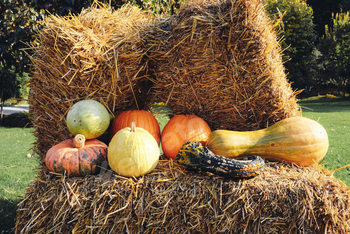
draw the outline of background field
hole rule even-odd
[[[32,128],[6,128],[2,127],[0,130],[0,194],[0,233],[10,233],[15,224],[16,207],[23,197],[25,193],[25,187],[35,178],[38,162],[36,156],[28,157],[27,154],[32,154],[31,146],[35,139],[31,133]],[[303,116],[317,121],[324,126],[328,133],[330,144],[329,150],[322,164],[327,168],[331,170],[350,164],[350,98],[334,98],[314,97],[302,100],[298,103],[302,106]],[[350,167],[335,172],[334,176],[340,179],[350,187]],[[168,110],[163,106],[155,106],[156,110],[162,114],[156,114],[162,128],[169,119],[163,114]]]
[[[16,213],[16,207],[17,205],[24,195],[26,186],[35,178],[38,162],[36,157],[27,157],[27,154],[32,154],[31,147],[35,139],[31,132],[32,132],[32,128],[27,128],[23,129],[19,128],[7,128],[1,127],[0,130],[0,202],[0,233],[8,233],[10,228],[14,227],[15,223],[14,220]]]
[[[324,126],[327,131],[329,139],[329,149],[327,154],[322,163],[325,167],[331,170],[350,164],[350,98],[318,98],[314,97],[312,98],[306,99],[299,102],[303,112],[303,116],[317,121]],[[350,167],[334,172],[334,176],[340,179],[350,187]]]

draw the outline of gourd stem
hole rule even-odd
[[[76,148],[83,148],[85,146],[85,142],[86,140],[85,136],[81,134],[77,134],[73,139],[73,147]]]
[[[131,122],[131,132],[136,132],[136,127],[135,122]]]

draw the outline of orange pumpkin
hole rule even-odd
[[[165,155],[169,158],[176,159],[176,155],[180,149],[182,145],[188,141],[195,141],[199,142],[204,146],[205,146],[211,130],[208,124],[201,118],[195,115],[176,115],[170,119],[170,120],[165,126],[162,132],[161,142],[163,151]]]
[[[150,112],[143,110],[128,110],[130,111],[125,111],[118,115],[113,121],[110,133],[110,141],[116,133],[120,130],[126,127],[130,127],[131,122],[134,122],[136,126],[144,129],[148,131],[155,139],[159,147],[160,141],[160,129],[159,124],[157,120]]]
[[[68,139],[50,148],[47,152],[45,162],[48,169],[53,172],[64,174],[64,171],[67,171],[68,176],[84,176],[90,174],[97,174],[103,161],[107,160],[107,145],[100,141],[96,139],[85,141],[84,135],[78,134],[72,139]]]

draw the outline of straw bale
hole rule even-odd
[[[148,90],[153,84],[147,72],[148,63],[144,58],[145,51],[140,33],[148,27],[155,17],[136,7],[126,5],[115,11],[99,3],[95,2],[90,8],[84,10],[78,15],[71,15],[64,17],[52,15],[47,21],[43,29],[38,32],[39,47],[33,48],[35,53],[32,57],[33,65],[30,87],[32,91],[30,98],[30,110],[33,114],[33,120],[35,129],[34,134],[37,139],[35,146],[40,156],[42,163],[48,149],[54,145],[72,136],[66,128],[65,116],[72,105],[78,101],[86,99],[94,99],[105,105],[111,114],[115,115],[126,109],[143,109],[150,101],[147,97]]]
[[[293,91],[287,79],[281,56],[281,49],[273,26],[265,13],[262,0],[189,0],[177,15],[158,21],[153,30],[146,35],[145,41],[150,48],[148,56],[156,63],[149,66],[157,81],[154,91],[154,95],[162,99],[173,110],[173,114],[195,114],[206,120],[213,130],[221,128],[232,130],[254,130],[266,127],[285,118],[300,115],[295,97],[297,93]]]
[[[48,174],[38,179],[27,187],[25,196],[19,205],[17,212],[16,233],[255,233],[350,233],[350,199],[349,188],[339,180],[333,177],[331,172],[319,166],[313,167],[300,167],[288,164],[274,163],[267,163],[265,170],[255,178],[247,180],[231,180],[210,174],[188,172],[172,160],[162,159],[155,170],[150,174],[140,178],[127,178],[108,173],[91,176],[70,178]]]

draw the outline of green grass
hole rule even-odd
[[[15,219],[17,205],[24,196],[25,188],[35,177],[38,162],[36,157],[29,158],[25,155],[32,152],[30,149],[35,139],[31,133],[32,129],[10,128],[0,128],[0,202],[0,233],[5,233],[15,226]],[[317,121],[324,126],[328,133],[330,143],[329,150],[322,164],[330,170],[339,168],[350,163],[350,98],[344,99],[337,98],[333,99],[319,98],[314,97],[300,101],[304,117],[309,117]],[[335,172],[334,176],[339,178],[350,187],[350,167]],[[159,121],[162,130],[169,119],[163,115],[156,114],[155,115]],[[163,113],[169,111],[165,106],[155,106],[155,110]]]
[[[15,219],[17,205],[24,196],[26,186],[35,178],[36,172],[35,170],[39,165],[36,157],[27,157],[27,154],[32,154],[31,148],[32,144],[35,140],[34,136],[32,134],[32,129],[8,128],[1,127],[0,130],[0,194],[0,233],[6,233],[11,231],[9,230],[15,226],[14,217]]]
[[[305,99],[299,102],[299,104],[302,108],[302,114],[304,117],[308,117],[319,122],[327,130],[329,141],[329,149],[324,159],[321,164],[331,170],[350,164],[350,98],[332,98],[334,99],[312,97],[314,98]],[[350,187],[350,167],[339,170],[334,173],[334,176],[342,180],[346,184]]]

